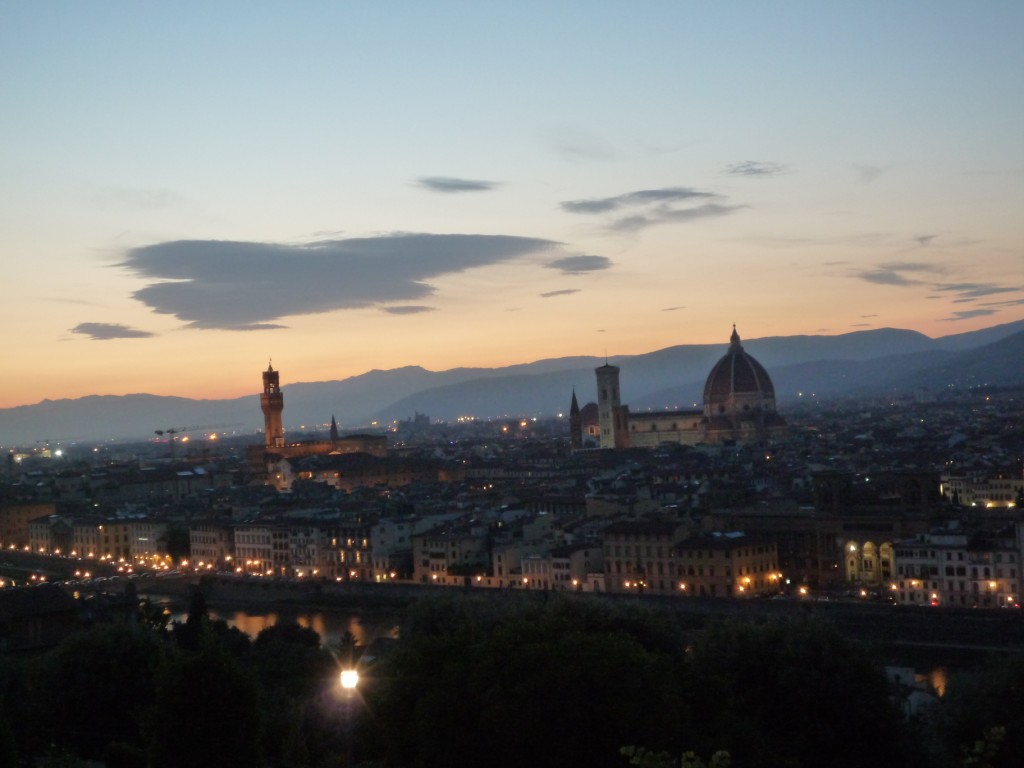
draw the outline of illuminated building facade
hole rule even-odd
[[[676,587],[680,594],[692,597],[736,597],[747,598],[780,592],[782,576],[780,571],[777,546],[775,542],[734,532],[707,534],[687,539],[676,546],[678,573]]]
[[[993,608],[1018,606],[1020,601],[1021,565],[1021,548],[1018,536],[1019,525],[1014,524],[999,534],[972,537],[965,534],[927,534],[899,542],[895,548],[896,577],[888,587],[899,604]]]
[[[603,557],[608,591],[616,593],[659,594],[675,594],[677,587],[676,578],[678,574],[674,545],[688,533],[686,527],[673,521],[648,520],[627,520],[614,523],[603,529]]]
[[[941,491],[946,498],[964,507],[1001,508],[1005,509],[1018,507],[1024,498],[1024,478],[1017,471],[998,472],[958,473],[943,473],[941,480]]]

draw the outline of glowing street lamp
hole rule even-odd
[[[340,682],[342,689],[347,692],[351,692],[358,686],[359,680],[359,674],[357,670],[353,669],[343,669],[340,674]]]

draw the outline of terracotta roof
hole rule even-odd
[[[734,327],[729,351],[713,367],[707,379],[704,391],[704,403],[717,402],[737,393],[759,393],[763,396],[774,398],[774,388],[768,373],[760,363],[743,349],[737,332]]]

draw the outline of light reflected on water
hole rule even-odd
[[[927,673],[926,678],[928,684],[940,698],[944,697],[948,681],[948,672],[947,668],[939,666],[932,669]]]
[[[398,639],[398,627],[392,624],[376,625],[364,624],[360,617],[346,614],[334,614],[317,611],[300,612],[290,612],[268,611],[264,613],[238,610],[232,611],[218,611],[210,608],[209,615],[212,620],[223,620],[231,627],[235,627],[253,639],[263,630],[273,626],[283,620],[294,621],[300,626],[311,629],[320,635],[322,645],[329,648],[336,647],[342,636],[347,632],[353,635],[358,645],[365,647],[379,637]],[[172,614],[171,621],[183,623],[188,618],[186,613]]]

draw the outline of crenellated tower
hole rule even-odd
[[[274,370],[271,364],[268,364],[268,369],[262,373],[263,383],[263,391],[260,397],[261,406],[265,419],[265,439],[267,448],[279,448],[284,446],[284,434],[282,418],[283,410],[283,394],[280,388],[279,377],[279,372]]]

